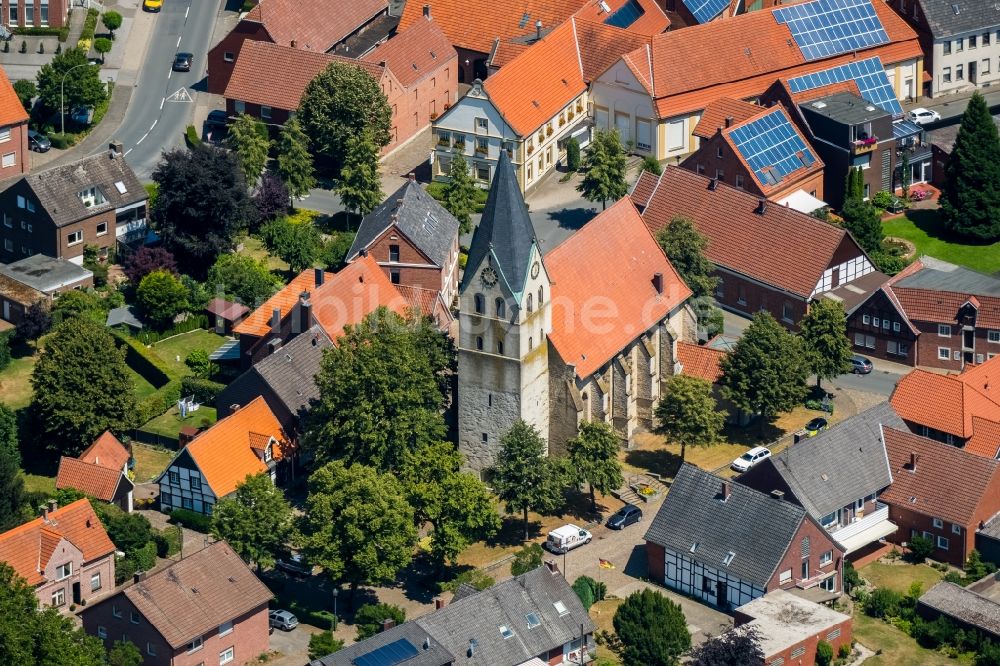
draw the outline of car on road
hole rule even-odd
[[[920,107],[912,110],[908,114],[908,118],[913,122],[921,125],[941,120],[941,116],[940,113]]]
[[[640,522],[643,516],[642,510],[637,506],[626,504],[608,519],[606,524],[609,528],[620,530],[630,525]]]
[[[555,554],[561,554],[578,547],[589,543],[592,539],[592,535],[589,531],[572,524],[568,524],[549,532],[545,545],[548,550]]]
[[[291,631],[298,626],[298,621],[295,615],[286,610],[271,610],[269,613],[269,626],[278,628],[284,631]]]
[[[311,576],[313,568],[311,564],[307,562],[301,554],[296,553],[292,553],[279,558],[275,564],[278,569],[290,574],[298,576]]]
[[[144,0],[143,5],[143,10],[151,12],[159,12],[161,9],[163,4],[163,0]]]
[[[732,462],[730,466],[732,470],[742,473],[747,471],[754,466],[771,456],[771,452],[767,447],[759,446],[751,449]]]
[[[178,72],[187,72],[191,71],[193,57],[193,53],[180,52],[176,54],[172,64],[172,70]]]
[[[38,132],[28,129],[28,137],[29,149],[36,152],[47,152],[51,147],[51,142],[48,137]]]
[[[828,425],[827,419],[822,417],[816,417],[808,422],[805,426],[805,429],[809,436],[814,436],[827,429]]]
[[[855,374],[868,374],[872,372],[873,368],[872,362],[866,357],[858,355],[853,355],[851,359],[851,371]]]

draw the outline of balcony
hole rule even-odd
[[[846,555],[897,531],[897,526],[888,520],[889,510],[888,505],[876,503],[876,510],[870,513],[848,525],[834,529],[830,527],[827,531],[834,539],[845,547]]]
[[[851,150],[852,154],[857,155],[869,153],[874,151],[878,143],[878,137],[870,137],[865,139],[859,139],[851,142]]]

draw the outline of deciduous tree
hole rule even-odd
[[[518,576],[533,570],[541,566],[543,562],[544,554],[541,545],[535,542],[531,542],[526,544],[515,553],[511,565],[511,576]]]
[[[136,645],[130,641],[115,641],[114,646],[108,651],[108,666],[140,666],[143,662],[143,657],[140,651]]]
[[[211,291],[221,290],[228,297],[234,298],[251,307],[255,307],[275,293],[282,285],[281,279],[270,272],[263,260],[256,260],[250,256],[238,254],[226,254],[219,257],[208,273],[207,283]]]
[[[161,246],[154,247],[143,245],[126,257],[122,265],[123,272],[131,284],[137,286],[145,275],[157,270],[162,270],[173,273],[178,272],[175,258],[167,249]]]
[[[103,25],[109,32],[111,39],[115,39],[115,31],[121,27],[123,21],[123,17],[120,13],[113,11],[108,11],[102,14],[101,20]]]
[[[692,300],[698,319],[698,325],[704,332],[704,338],[711,338],[722,330],[722,313],[712,299],[719,281],[714,275],[715,267],[705,254],[708,244],[708,239],[698,232],[691,218],[679,216],[671,220],[666,227],[658,232],[657,239],[671,263],[692,292]]]
[[[278,219],[288,213],[290,200],[289,191],[279,176],[271,172],[266,172],[262,175],[252,198],[252,202],[256,212],[254,223],[254,228],[264,223]]]
[[[213,535],[228,542],[235,552],[246,561],[255,565],[258,571],[274,565],[291,532],[292,526],[292,509],[284,496],[266,474],[249,475],[238,485],[233,495],[219,500],[213,510],[211,531]]]
[[[455,153],[450,164],[449,181],[445,186],[443,191],[444,197],[443,206],[460,222],[460,234],[467,234],[472,230],[471,215],[476,209],[476,188],[469,172],[468,164],[461,154]]]
[[[940,212],[945,225],[955,234],[985,241],[992,241],[1000,237],[1000,140],[997,129],[986,102],[978,90],[969,101],[963,116],[956,140],[945,170],[945,184],[940,197]]]
[[[246,183],[252,186],[256,184],[266,165],[271,142],[268,137],[267,128],[258,120],[244,113],[238,115],[230,125],[226,141],[228,145],[238,156],[240,168]]]
[[[622,469],[618,457],[621,446],[620,439],[608,423],[601,421],[584,421],[580,426],[578,435],[567,443],[571,468],[582,481],[586,481],[589,486],[592,511],[597,511],[595,490],[607,495],[622,484]]]
[[[100,77],[100,66],[89,64],[86,53],[80,48],[70,48],[53,57],[52,61],[42,66],[37,75],[39,95],[42,104],[48,109],[59,113],[61,102],[65,113],[76,107],[95,107],[107,98],[107,87]]]
[[[176,316],[188,308],[188,290],[174,274],[163,270],[156,270],[143,277],[136,291],[137,300],[145,316],[157,326],[165,328],[170,325]]]
[[[613,621],[615,631],[622,644],[622,662],[631,666],[674,666],[691,647],[691,638],[681,607],[658,592],[647,588],[629,595],[616,611]]]
[[[323,245],[323,239],[318,229],[311,223],[307,222],[296,223],[284,218],[278,218],[266,224],[261,233],[265,246],[269,252],[289,264],[290,270],[296,273],[311,267],[319,260]]]
[[[394,605],[385,603],[364,604],[355,612],[355,623],[357,627],[357,640],[361,641],[383,631],[383,620],[392,620],[395,625],[403,624],[406,618],[406,613],[404,609]]]
[[[99,37],[94,40],[93,47],[94,50],[101,55],[101,62],[104,63],[106,58],[106,54],[110,52],[113,47],[113,43],[111,39],[103,37]]]
[[[5,531],[21,523],[23,505],[25,501],[24,481],[20,471],[21,458],[19,453],[17,435],[17,424],[14,412],[4,405],[0,403],[0,531]]]
[[[316,185],[312,155],[309,151],[309,141],[297,117],[293,117],[284,124],[279,135],[277,150],[278,173],[283,181],[293,202],[295,198],[304,197]]]
[[[545,443],[537,429],[519,419],[504,436],[492,470],[494,491],[505,504],[508,513],[523,515],[525,542],[529,537],[528,511],[532,510],[543,513],[554,510],[564,500],[562,495],[565,485],[561,468],[546,456]]]
[[[846,330],[846,317],[842,302],[821,298],[813,302],[808,313],[802,320],[800,334],[803,344],[807,367],[816,375],[816,386],[820,388],[822,379],[831,379],[849,370],[852,353]]]
[[[25,341],[33,343],[44,334],[48,332],[52,325],[52,319],[47,305],[42,301],[36,301],[27,308],[22,318],[16,325],[16,333],[19,338]]]
[[[605,209],[608,200],[615,201],[627,195],[626,171],[627,159],[617,130],[606,130],[598,129],[587,151],[584,163],[585,176],[577,188],[588,201],[596,202],[600,201]]]
[[[844,228],[850,231],[862,249],[869,253],[881,252],[884,235],[881,219],[881,214],[877,208],[869,202],[858,199],[851,199],[846,201],[841,212]]]
[[[708,640],[693,649],[691,656],[693,660],[690,666],[764,666],[766,657],[760,644],[761,634],[757,628],[745,626],[730,630]]]
[[[331,630],[326,630],[310,635],[308,649],[308,656],[310,660],[316,660],[338,651],[344,647],[344,641],[334,637]]]
[[[379,169],[379,155],[378,148],[366,135],[349,138],[346,145],[347,150],[336,186],[336,190],[346,208],[363,216],[373,210],[383,199]]]
[[[725,420],[725,412],[717,410],[717,402],[712,392],[712,384],[701,378],[683,374],[672,376],[666,383],[663,394],[655,410],[656,422],[655,432],[666,437],[667,441],[681,445],[681,461],[685,460],[687,446],[707,446],[718,442]]]
[[[21,79],[13,83],[13,88],[25,110],[30,112],[32,108],[32,101],[38,94],[38,89],[33,80],[27,79]]]

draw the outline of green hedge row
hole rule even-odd
[[[181,396],[181,380],[172,380],[153,394],[140,401],[136,410],[137,414],[136,421],[139,426],[162,414],[175,405]]]
[[[62,27],[16,27],[12,29],[12,33],[16,35],[35,36],[57,36],[59,42],[66,42],[69,32],[69,25]]]
[[[193,396],[196,402],[203,404],[214,405],[217,397],[226,387],[226,385],[213,381],[192,376],[187,376],[181,379],[182,395],[187,396]]]
[[[126,362],[133,370],[139,374],[157,389],[162,388],[171,381],[171,374],[167,365],[141,342],[118,331],[112,330],[119,346],[125,345],[126,351]]]
[[[97,9],[92,8],[88,9],[80,39],[81,41],[85,40],[92,41],[95,35],[97,23],[100,13]]]
[[[198,329],[208,328],[208,317],[204,314],[192,315],[183,321],[163,331],[142,330],[135,334],[133,337],[146,345],[151,345],[170,337],[192,331]]]
[[[171,521],[193,530],[204,533],[208,533],[211,525],[211,517],[190,510],[182,509],[175,509],[169,514]]]

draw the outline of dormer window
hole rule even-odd
[[[87,207],[99,206],[107,202],[107,201],[100,189],[95,186],[90,187],[90,188],[80,191],[78,195],[82,203]]]
[[[735,553],[733,551],[729,551],[723,561],[724,566],[729,566],[735,557]]]
[[[272,461],[272,449],[273,443],[269,442],[265,448],[264,447],[263,458],[265,463]]]

